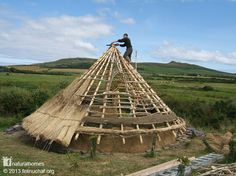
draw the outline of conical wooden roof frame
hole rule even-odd
[[[165,131],[171,131],[175,137],[178,132],[182,133],[185,129],[185,121],[181,118],[177,117],[171,110],[157,95],[132,65],[122,57],[120,52],[115,46],[111,46],[80,78],[76,78],[70,85],[44,104],[37,110],[23,120],[23,127],[28,133],[36,138],[36,140],[42,139],[51,141],[55,141],[65,146],[69,146],[72,139],[77,140],[80,134],[98,135],[97,142],[99,145],[103,135],[112,135],[121,136],[124,145],[126,141],[126,136],[134,135],[138,135],[141,143],[143,143],[143,134],[157,133],[157,137],[161,140],[158,134]]]

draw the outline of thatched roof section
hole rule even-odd
[[[135,134],[140,136],[140,141],[142,144],[142,133],[151,133],[165,131],[172,131],[175,136],[175,131],[184,130],[185,124],[184,120],[178,118],[162,100],[157,95],[132,65],[123,58],[116,47],[112,46],[104,53],[90,69],[79,78],[75,79],[70,85],[44,104],[36,111],[23,120],[23,128],[31,135],[39,139],[44,139],[59,142],[65,146],[69,145],[73,137],[76,141],[81,133],[86,134],[95,134],[99,136],[97,142],[99,145],[102,135],[109,134],[120,135],[123,139],[124,135]]]

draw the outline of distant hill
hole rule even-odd
[[[84,69],[88,69],[96,60],[97,59],[87,58],[65,58],[67,59],[62,59],[50,62],[48,62],[42,63],[37,65],[40,65],[41,67],[54,68],[73,68]]]
[[[173,75],[177,75],[198,76],[236,76],[233,74],[219,71],[192,64],[176,62],[174,61],[169,62],[171,63],[154,63],[148,62],[138,63],[138,71],[142,73],[143,74],[150,74],[154,75],[158,74]],[[31,65],[27,65],[21,66],[23,65],[13,66],[13,67],[20,70],[41,71],[46,72],[52,70],[59,72],[61,71],[63,72],[67,72],[65,71],[76,73],[76,69],[79,69],[83,71],[84,69],[88,69],[96,60],[97,59],[87,58],[63,58],[65,59],[60,59],[55,61],[36,64]]]
[[[138,63],[138,70],[141,72],[149,73],[164,74],[179,75],[198,76],[202,75],[207,76],[232,76],[233,74],[215,70],[200,66],[192,64],[176,62],[174,61],[172,61],[168,63]]]

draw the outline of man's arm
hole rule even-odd
[[[113,43],[117,42],[122,43],[120,42],[125,42],[125,40],[123,39],[118,39],[118,40],[111,42]]]
[[[117,42],[125,42],[125,39],[123,37],[122,39],[118,39]]]
[[[125,42],[125,39],[119,39],[117,40],[112,42],[111,44],[118,42],[121,43],[121,42]],[[121,48],[122,47],[126,46],[124,44],[120,44]]]

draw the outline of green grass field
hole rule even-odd
[[[201,99],[212,102],[218,100],[223,100],[229,98],[236,98],[236,83],[226,83],[223,81],[222,83],[218,82],[205,82],[203,76],[202,81],[196,80],[198,81],[192,81],[188,82],[172,78],[172,80],[158,79],[158,75],[155,79],[148,79],[146,80],[162,99],[164,96],[170,96],[177,99],[183,99],[190,100]],[[32,89],[43,88],[41,89],[49,90],[53,92],[58,91],[58,85],[61,83],[66,83],[68,84],[74,80],[78,76],[81,74],[73,75],[55,75],[33,74],[11,73],[9,76],[5,73],[0,73],[0,88],[13,86],[27,89],[31,90]],[[211,91],[207,91],[201,90],[205,86],[210,86],[214,89]],[[183,79],[186,77],[182,77]]]
[[[25,90],[29,92],[31,92],[36,90],[40,90],[43,92],[47,93],[50,98],[54,95],[64,87],[66,86],[74,80],[76,76],[75,75],[71,76],[57,75],[53,75],[33,74],[11,73],[9,75],[5,73],[0,73],[0,91],[3,90],[9,90],[15,87],[16,88],[20,88],[20,90]],[[0,113],[0,129],[4,129],[9,127],[21,121],[24,116],[25,115],[11,113],[4,115]],[[1,106],[0,109],[1,111]]]
[[[50,152],[44,151],[41,149],[34,147],[32,143],[30,143],[23,137],[19,134],[7,135],[0,131],[0,154],[3,156],[12,156],[14,161],[40,162],[44,162],[45,166],[44,169],[54,170],[56,176],[119,176],[124,175],[159,164],[182,156],[186,156],[190,157],[195,156],[197,157],[206,153],[205,147],[201,140],[195,139],[183,147],[176,149],[168,150],[164,150],[158,151],[156,156],[154,158],[150,158],[144,157],[144,153],[134,154],[111,153],[103,154],[98,153],[96,158],[94,160],[90,158],[88,154],[82,155],[78,153],[73,153],[61,154]],[[9,175],[2,173],[3,167],[1,163],[0,168],[0,175],[7,176]],[[30,169],[41,169],[38,167],[31,167]],[[20,176],[24,176],[24,174],[15,174]],[[196,148],[195,146],[199,146]]]
[[[222,100],[230,98],[236,98],[236,84],[228,83],[210,83],[195,81],[197,82],[181,82],[173,80],[172,81],[164,80],[149,80],[148,82],[154,89],[161,98],[165,98],[165,96],[170,96],[176,99],[186,100],[193,101],[197,99],[202,100],[204,100],[208,102],[213,102],[218,100]],[[204,91],[202,88],[205,86],[210,86],[214,89],[210,91]]]
[[[229,99],[236,99],[236,83],[229,83],[223,79],[215,79],[208,81],[209,77],[201,77],[201,79],[195,78],[194,77],[189,80],[189,77],[183,76],[175,76],[170,78],[170,76],[165,77],[161,76],[157,76],[153,77],[145,77],[147,81],[151,86],[164,101],[175,110],[176,110],[178,115],[182,116],[188,119],[189,112],[181,112],[181,108],[185,105],[180,104],[188,104],[196,102],[205,102],[203,104],[199,104],[199,106],[204,106],[209,104],[213,104],[218,101],[225,101]],[[10,89],[13,87],[24,89],[31,92],[38,89],[43,92],[47,92],[50,98],[63,88],[72,82],[76,77],[81,75],[80,74],[74,75],[55,75],[33,74],[12,73],[8,74],[4,73],[0,73],[0,89]],[[2,113],[0,116],[0,128],[5,128],[11,125],[20,120],[25,116],[22,115],[15,115],[10,114],[7,120]],[[204,90],[205,86],[211,87],[212,90]],[[178,102],[173,105],[173,102],[177,101]],[[145,72],[144,76],[147,74]]]
[[[28,89],[33,89],[42,88],[48,90],[57,90],[57,87],[60,82],[66,82],[70,83],[76,76],[55,75],[33,74],[29,74],[15,73],[10,73],[9,75],[5,73],[0,73],[0,86],[1,88],[6,87],[14,86],[23,88]]]

